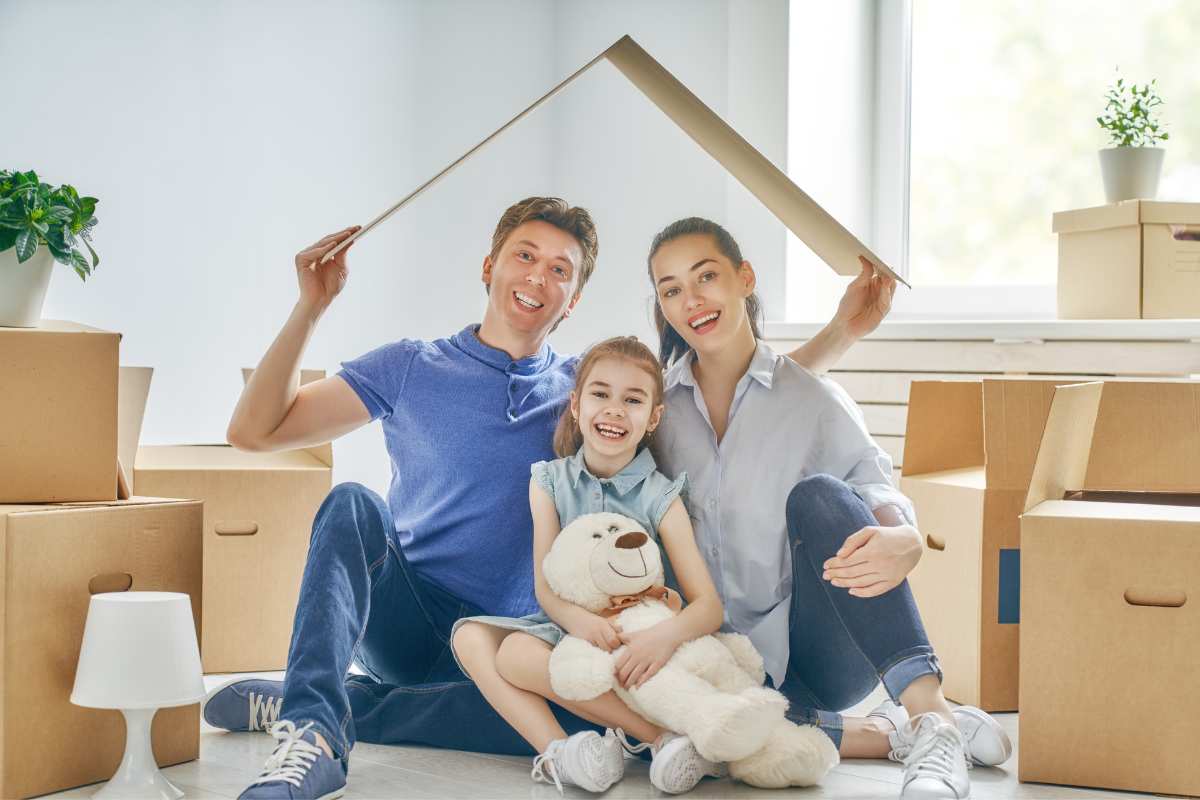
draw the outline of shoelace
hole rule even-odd
[[[562,750],[564,740],[554,740],[547,748],[546,752],[538,755],[534,758],[531,776],[534,781],[552,783],[556,786],[561,795],[564,791],[559,775],[557,760]]]
[[[321,748],[300,737],[313,726],[310,722],[298,730],[290,720],[283,720],[275,723],[268,732],[280,742],[268,758],[262,772],[250,785],[254,785],[276,781],[282,781],[299,788],[308,771],[323,752]]]
[[[937,725],[935,722],[922,720],[914,734],[915,741],[904,761],[907,772],[911,771],[914,777],[922,775],[939,779],[949,783],[952,779],[955,760],[955,749],[962,750],[962,738],[956,727],[950,724]],[[921,739],[920,735],[923,729],[930,726],[935,726],[932,734]]]
[[[900,743],[892,750],[888,754],[888,759],[900,763],[905,763],[909,756],[912,750],[912,743],[907,739],[902,739]],[[968,769],[973,769],[974,765],[964,746],[964,760]]]
[[[635,746],[630,744],[624,731],[620,728],[608,729],[605,736],[612,734],[617,739],[624,750],[631,755],[636,755],[647,749],[651,750],[652,756],[656,752],[652,743],[644,742]]]
[[[282,696],[275,697],[249,692],[249,716],[248,731],[265,730],[278,720],[282,700]]]

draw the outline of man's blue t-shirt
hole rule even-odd
[[[393,471],[387,500],[405,557],[421,576],[491,615],[520,616],[536,611],[532,562],[532,522],[528,499],[530,464],[554,458],[551,437],[573,384],[578,357],[558,354],[546,343],[536,355],[514,361],[507,353],[485,345],[477,338],[478,325],[471,325],[449,338],[432,341],[403,340],[381,346],[355,360],[344,362],[338,374],[355,390],[374,419],[381,419]]]

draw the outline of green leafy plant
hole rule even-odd
[[[36,172],[0,171],[0,253],[15,247],[19,264],[32,258],[39,245],[46,245],[56,261],[73,268],[84,281],[101,262],[91,245],[91,232],[99,221],[94,215],[97,199],[93,197],[80,197],[74,186],[64,185],[55,188],[39,181]],[[90,252],[90,260],[77,248],[80,242]]]
[[[1096,118],[1099,125],[1109,133],[1111,147],[1152,147],[1160,141],[1169,140],[1169,133],[1163,131],[1155,109],[1163,103],[1156,89],[1156,79],[1145,85],[1127,84],[1120,77],[1105,95],[1107,102],[1104,114]]]

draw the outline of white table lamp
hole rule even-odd
[[[93,797],[98,798],[156,798],[176,800],[184,794],[160,773],[152,752],[151,723],[157,708],[195,704],[205,693],[190,598],[187,594],[159,592],[121,592],[96,594],[91,597],[71,701],[78,706],[122,710],[126,725],[126,746],[122,762],[112,779]]]

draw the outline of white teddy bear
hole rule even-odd
[[[764,687],[763,661],[747,636],[721,633],[701,637],[680,646],[665,666],[638,688],[626,689],[615,679],[615,660],[624,648],[609,653],[577,637],[565,636],[553,651],[549,662],[552,689],[565,700],[590,700],[612,689],[636,712],[660,727],[689,736],[700,754],[714,762],[728,762],[732,777],[762,788],[815,785],[838,761],[837,751],[829,737],[814,726],[799,726],[783,718],[788,702],[779,692]],[[626,634],[646,629],[677,613],[662,600],[663,570],[659,547],[636,522],[620,514],[600,513],[579,517],[560,531],[542,566],[549,587],[562,598],[596,613],[612,614]]]

